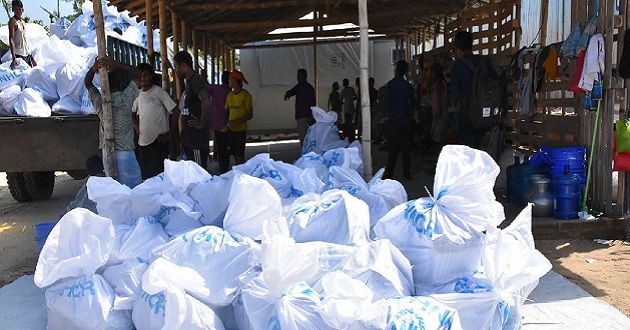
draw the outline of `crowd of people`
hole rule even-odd
[[[230,170],[230,156],[234,155],[235,165],[245,162],[245,147],[249,120],[253,118],[252,96],[243,86],[249,83],[241,71],[222,72],[221,84],[211,84],[194,70],[192,57],[186,50],[175,54],[173,59],[175,75],[185,81],[185,89],[178,105],[165,90],[154,84],[155,73],[152,66],[146,63],[133,67],[103,59],[97,60],[85,78],[85,84],[98,115],[102,116],[102,101],[100,93],[91,83],[99,67],[108,68],[113,111],[114,141],[120,182],[132,187],[164,171],[164,160],[181,158],[194,161],[204,168],[208,168],[209,142],[212,136],[214,160],[218,162],[220,174]],[[406,61],[397,61],[394,78],[377,91],[374,78],[369,78],[369,91],[373,137],[376,144],[383,143],[383,150],[390,151],[384,177],[393,179],[398,156],[402,153],[404,178],[411,181],[411,148],[418,145],[423,151],[437,153],[446,143],[457,143],[479,148],[484,132],[473,127],[466,107],[470,106],[476,71],[471,67],[480,67],[496,76],[491,64],[484,57],[472,54],[472,35],[468,32],[460,32],[454,37],[455,61],[451,67],[450,84],[446,80],[444,67],[439,60],[427,67],[419,84],[414,87],[406,77],[410,67]],[[347,78],[342,81],[343,89],[334,81],[327,103],[328,110],[337,113],[341,137],[351,141],[361,137],[361,100],[358,77],[354,89]],[[285,101],[295,96],[295,118],[300,144],[304,143],[309,126],[314,123],[311,107],[316,105],[315,89],[308,81],[307,71],[300,68],[297,72],[297,84],[284,94]],[[123,87],[123,70],[133,77],[133,81]],[[101,127],[101,149],[104,145],[105,138]],[[104,153],[103,164],[107,164]]]

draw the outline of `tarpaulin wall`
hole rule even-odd
[[[312,46],[300,46],[296,47],[245,49],[240,50],[240,67],[250,84],[244,86],[252,94],[254,117],[250,122],[249,131],[271,131],[292,129],[296,127],[294,116],[294,98],[284,102],[284,93],[297,83],[297,70],[303,68],[307,70],[309,83],[314,84],[314,59]],[[359,75],[359,42],[328,44],[317,45],[317,58],[319,93],[318,105],[326,110],[328,97],[332,89],[332,83],[336,81],[341,85],[344,78],[349,78],[351,87],[355,87],[355,80]],[[370,42],[370,75],[375,78],[377,88],[393,77],[393,65],[391,61],[391,48],[395,46],[393,41]]]

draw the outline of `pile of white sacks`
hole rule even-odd
[[[40,25],[28,23],[26,29],[34,56],[38,65],[32,69],[21,58],[17,67],[11,69],[11,53],[7,52],[3,57],[0,66],[0,116],[14,116],[47,117],[53,113],[66,114],[94,114],[95,110],[89,98],[84,83],[84,77],[96,58],[96,38],[92,2],[86,1],[82,7],[82,14],[71,25],[65,18],[51,26],[51,37]],[[103,4],[103,11],[106,33],[136,45],[146,46],[146,29],[143,21],[138,23],[136,18],[130,18],[128,12],[118,13],[115,7]],[[8,28],[4,27],[0,32],[0,40],[8,44]],[[153,38],[158,41],[153,44],[159,47],[159,33],[155,29]],[[98,75],[93,82],[99,87]],[[121,35],[113,30],[121,31]]]
[[[294,165],[274,161],[262,153],[223,176],[212,176],[192,162],[165,162],[165,172],[130,190],[109,178],[89,178],[88,195],[97,205],[98,215],[81,208],[68,212],[51,232],[40,255],[35,274],[35,284],[45,290],[49,329],[309,329],[517,329],[521,326],[521,305],[551,265],[535,248],[531,230],[531,205],[526,208],[506,230],[496,228],[504,219],[503,209],[491,191],[500,169],[487,153],[462,146],[445,146],[439,158],[432,197],[409,201],[402,184],[376,176],[367,184],[357,171],[362,165],[357,146],[327,151],[322,156],[306,155]]]

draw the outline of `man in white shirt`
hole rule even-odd
[[[169,115],[178,113],[178,107],[166,91],[158,86],[153,84],[154,72],[152,66],[146,63],[142,63],[137,67],[140,72],[140,86],[141,90],[136,100],[132,109],[134,113],[134,126],[139,137],[138,141],[139,147],[139,157],[143,180],[158,175],[164,171],[164,159],[168,158],[170,151],[170,141],[173,133],[177,127],[177,121],[172,119],[169,123]]]

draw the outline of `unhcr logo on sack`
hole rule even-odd
[[[81,298],[86,296],[86,290],[90,296],[95,296],[94,284],[92,280],[88,280],[83,284],[76,282],[72,285],[63,289],[59,294],[60,297],[63,297],[67,289],[67,297],[72,298]]]
[[[433,207],[433,204],[427,205],[425,204],[423,209],[419,210],[416,208],[415,201],[410,201],[406,203],[406,207],[404,213],[404,218],[411,223],[417,232],[423,235],[432,236],[434,232],[434,221],[427,221],[427,217],[425,216],[425,212]]]
[[[145,291],[142,295],[141,299],[148,304],[152,311],[154,315],[160,315],[158,314],[164,315],[165,311],[165,305],[166,301],[165,297],[163,293],[153,294],[155,295],[150,295],[147,293]]]
[[[346,56],[343,52],[339,54],[335,54],[331,55],[329,59],[331,64],[331,66],[336,68],[338,67],[343,69],[346,68]]]

